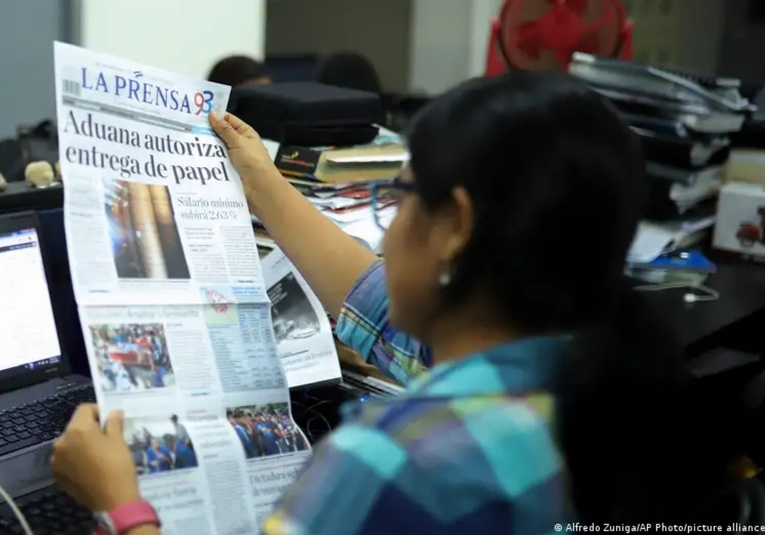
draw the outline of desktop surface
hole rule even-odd
[[[653,292],[646,292],[646,301],[659,317],[664,318],[673,328],[681,344],[686,348],[691,348],[696,344],[701,344],[710,337],[737,323],[765,310],[765,265],[747,262],[742,260],[716,260],[717,272],[711,276],[706,285],[719,292],[720,297],[717,301],[688,304],[683,301],[683,294],[688,293],[689,289],[676,289]]]

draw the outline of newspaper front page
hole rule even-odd
[[[71,273],[101,415],[118,408],[126,411],[125,438],[133,454],[143,494],[159,512],[165,534],[252,534],[310,455],[308,442],[292,419],[287,385],[272,326],[271,309],[241,181],[231,165],[224,145],[208,127],[208,113],[226,110],[229,87],[194,80],[61,43],[54,44],[61,172],[65,183],[65,224]]]

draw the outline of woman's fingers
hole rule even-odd
[[[211,112],[209,115],[209,121],[212,128],[218,136],[222,139],[229,149],[238,148],[240,141],[240,135],[230,123],[230,122],[215,112]]]
[[[119,410],[111,412],[108,416],[104,426],[104,431],[107,437],[116,437],[122,440],[123,438],[123,432],[124,412]]]
[[[224,120],[230,124],[236,131],[238,133],[244,137],[254,137],[255,133],[254,129],[248,124],[233,114],[227,112],[224,117]]]

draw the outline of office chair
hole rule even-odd
[[[319,64],[318,81],[321,83],[334,86],[365,91],[378,94],[382,93],[382,84],[375,68],[371,61],[364,55],[353,52],[343,52],[329,55]]]
[[[387,112],[387,116],[386,127],[396,132],[401,132],[405,131],[411,121],[421,109],[431,102],[433,97],[426,95],[398,93],[382,94],[381,96],[384,108]]]

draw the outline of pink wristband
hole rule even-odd
[[[97,525],[94,531],[95,535],[124,535],[129,531],[137,527],[148,525],[153,525],[159,528],[161,524],[154,508],[147,501],[141,500],[119,506],[110,511],[95,513],[95,518]]]

